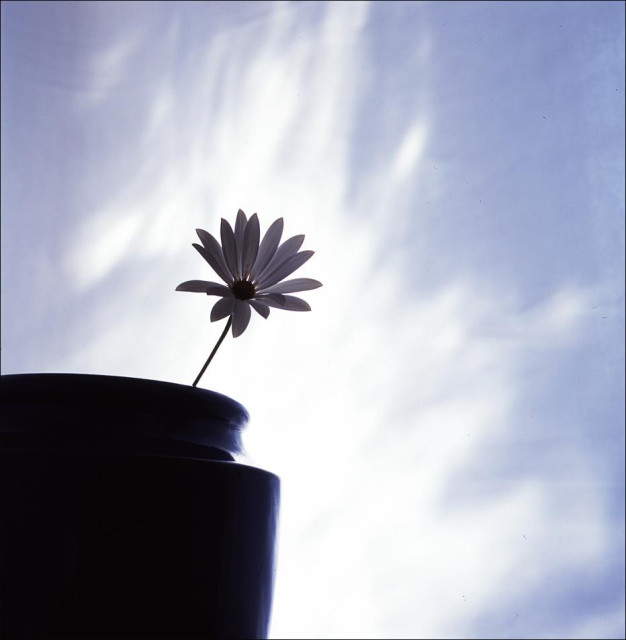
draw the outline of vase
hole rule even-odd
[[[279,498],[279,479],[271,473],[242,462],[242,431],[249,419],[245,408],[230,398],[211,391],[160,381],[110,376],[69,374],[0,375],[0,554],[0,638],[118,639],[267,638],[272,601],[275,543]]]

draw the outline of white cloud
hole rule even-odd
[[[134,247],[139,243],[141,228],[141,215],[135,211],[124,211],[120,212],[102,211],[86,217],[83,226],[79,229],[68,252],[65,267],[68,280],[81,290],[95,285],[131,254]]]
[[[243,337],[225,342],[201,384],[236,398],[250,409],[252,422],[244,439],[253,461],[281,475],[283,486],[278,572],[273,637],[456,637],[493,612],[494,603],[511,604],[572,567],[602,563],[608,526],[600,508],[602,490],[576,440],[548,455],[559,482],[545,483],[539,464],[528,473],[493,474],[487,466],[500,455],[502,466],[516,460],[517,421],[528,418],[529,390],[551,392],[564,354],[572,352],[594,332],[587,311],[598,301],[598,289],[563,282],[532,304],[469,273],[447,273],[435,294],[418,288],[410,270],[424,266],[421,248],[427,243],[425,213],[414,205],[414,184],[432,193],[450,187],[443,178],[424,177],[424,161],[433,150],[429,100],[402,125],[400,140],[387,141],[391,154],[358,163],[350,156],[355,117],[367,86],[368,60],[365,48],[372,5],[340,2],[321,5],[319,22],[301,12],[313,5],[272,3],[266,19],[217,34],[201,46],[174,29],[167,46],[193,47],[193,69],[148,83],[138,157],[151,157],[150,171],[138,172],[125,192],[111,196],[77,228],[63,230],[70,246],[64,267],[73,287],[92,302],[80,319],[81,340],[55,369],[142,376],[190,383],[222,330],[208,321],[210,300],[172,290],[185,279],[213,277],[209,268],[190,247],[197,226],[218,234],[220,216],[232,218],[238,208],[260,213],[263,230],[277,217],[285,216],[286,235],[306,233],[305,247],[317,252],[301,273],[322,280],[325,287],[305,295],[315,311],[304,315],[273,310],[267,322],[256,315]],[[134,40],[123,40],[96,59],[94,74],[102,83],[91,104],[97,107],[133,63]],[[431,64],[435,43],[427,37],[414,46],[420,66]],[[610,628],[619,614],[590,620],[588,629]],[[111,147],[117,154],[130,150],[122,132]],[[574,492],[567,482],[575,473],[582,486]],[[111,278],[122,265],[124,277]]]
[[[140,43],[139,32],[135,29],[102,50],[95,49],[88,52],[89,57],[85,74],[90,80],[83,85],[81,92],[76,95],[76,105],[81,110],[101,107],[106,100],[110,98],[112,91],[119,87],[120,83],[129,81],[127,75],[130,65],[130,59],[137,51]]]

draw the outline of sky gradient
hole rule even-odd
[[[209,323],[210,300],[173,289],[184,280],[216,278],[191,246],[197,226],[217,235],[222,216],[233,222],[237,209],[259,214],[262,233],[277,217],[285,217],[285,236],[305,233],[304,247],[317,253],[296,275],[320,279],[325,287],[303,294],[314,310],[306,315],[273,310],[267,321],[255,314],[243,337],[226,340],[199,385],[229,395],[249,408],[251,422],[244,436],[250,462],[277,473],[282,481],[279,557],[271,636],[281,638],[621,638],[624,629],[624,6],[623,2],[2,2],[2,373],[65,372],[133,376],[191,384],[221,332],[223,323]]]

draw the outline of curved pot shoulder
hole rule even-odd
[[[241,433],[250,418],[246,409],[236,401],[216,392],[168,382],[137,378],[100,375],[46,373],[6,375],[0,376],[0,409],[3,418],[0,430],[0,444],[5,447],[38,447],[111,449],[121,451],[230,460],[243,451]]]

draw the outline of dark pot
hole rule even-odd
[[[280,481],[274,474],[234,461],[241,452],[241,432],[249,418],[243,406],[218,393],[166,382],[107,376],[62,374],[28,374],[0,376],[0,477],[1,481],[0,634],[1,638],[156,638],[267,638],[272,596],[275,540]]]

